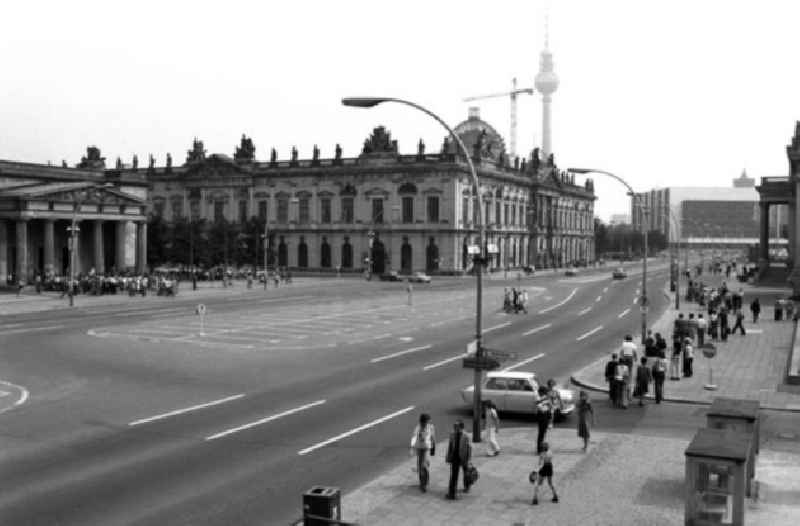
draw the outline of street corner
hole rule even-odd
[[[25,387],[2,380],[0,380],[0,414],[1,414],[14,409],[26,403],[29,397],[29,392]]]

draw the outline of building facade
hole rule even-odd
[[[232,157],[222,154],[206,154],[201,141],[196,140],[182,165],[150,166],[144,171],[149,183],[150,215],[168,223],[184,220],[206,224],[243,223],[255,217],[267,232],[267,263],[297,269],[360,271],[368,265],[375,274],[391,270],[406,273],[417,271],[453,273],[468,271],[472,265],[467,248],[477,240],[477,210],[468,165],[447,138],[437,153],[428,153],[420,140],[416,154],[399,154],[397,142],[384,127],[378,127],[368,136],[358,157],[344,157],[338,144],[334,158],[322,159],[315,145],[310,159],[300,159],[295,147],[289,160],[278,160],[274,149],[268,161],[256,161],[252,140],[244,136]],[[536,149],[529,159],[507,159],[503,138],[472,109],[469,118],[454,129],[469,149],[478,174],[488,246],[498,250],[490,259],[490,268],[544,267],[594,261],[593,190],[591,179],[581,186],[556,167],[552,157],[540,162]],[[122,178],[132,172],[128,167],[108,171],[109,175]]]
[[[147,261],[147,182],[143,174],[109,174],[104,171],[105,164],[98,148],[90,147],[79,165],[73,168],[0,160],[0,274],[3,282],[13,282],[21,279],[30,283],[36,276],[67,276],[69,272],[71,227],[75,225],[75,275],[93,271],[97,273],[133,271],[144,272]]]

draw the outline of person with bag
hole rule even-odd
[[[682,350],[681,349],[681,343],[679,338],[673,338],[673,349],[670,362],[670,380],[680,380],[680,373],[681,369],[680,366]]]
[[[647,365],[647,359],[643,356],[640,364],[637,368],[635,394],[639,399],[639,406],[644,406],[643,400],[648,391],[649,384],[652,378],[650,369]]]
[[[430,464],[429,455],[434,457],[436,440],[435,433],[435,427],[430,421],[430,415],[426,413],[422,413],[419,418],[419,422],[416,426],[412,434],[411,441],[411,450],[416,456],[416,468],[419,478],[420,491],[426,492],[429,479],[429,472]]]
[[[487,449],[487,456],[496,456],[500,454],[500,448],[497,439],[497,434],[499,430],[499,419],[496,408],[496,406],[491,400],[485,402],[484,419],[484,425],[486,433]]]
[[[708,328],[707,320],[703,316],[703,314],[699,314],[697,321],[698,326],[697,335],[697,343],[700,348],[704,346],[706,332]]]
[[[468,492],[470,487],[467,471],[470,465],[471,451],[470,439],[468,435],[464,430],[464,424],[462,420],[457,420],[453,427],[453,432],[449,435],[448,448],[446,456],[446,462],[450,464],[450,478],[446,498],[450,500],[456,500],[457,496],[456,492],[459,474],[463,470],[464,492]]]
[[[620,361],[617,367],[615,378],[618,384],[619,407],[626,409],[631,396],[630,386],[631,376],[631,370],[627,363]]]
[[[541,454],[547,431],[552,425],[552,416],[553,410],[550,397],[549,397],[547,388],[544,386],[539,386],[538,393],[539,398],[536,404],[536,415],[538,432],[537,435],[537,454]]]
[[[759,298],[755,298],[750,304],[750,308],[753,318],[753,324],[758,323],[758,321],[761,309]]]
[[[613,407],[618,407],[618,396],[617,394],[618,390],[615,381],[616,368],[618,364],[617,354],[612,352],[611,359],[606,363],[604,375],[608,386],[609,399]]]
[[[543,451],[539,458],[539,462],[538,479],[534,487],[534,493],[532,503],[534,505],[538,505],[538,492],[539,488],[546,479],[553,495],[552,502],[557,503],[559,500],[552,482],[553,472],[553,456],[549,449],[549,445],[545,442],[543,445]],[[530,475],[529,480],[534,477],[535,472]]]

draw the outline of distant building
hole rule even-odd
[[[739,178],[734,179],[734,187],[669,187],[638,193],[632,204],[632,217],[634,229],[640,232],[645,224],[650,231],[656,230],[663,233],[670,243],[681,243],[696,248],[747,248],[758,244],[760,215],[758,193],[744,172]],[[774,227],[770,234],[771,242],[778,245],[785,243],[789,218],[786,207],[775,206],[770,211],[770,224]],[[647,213],[641,209],[639,202],[644,204]]]
[[[612,214],[609,221],[609,225],[631,225],[631,216],[628,214]]]
[[[745,170],[743,170],[741,176],[737,178],[733,179],[733,186],[736,188],[755,188],[755,179],[747,176]]]
[[[268,161],[257,161],[251,139],[245,137],[233,157],[222,154],[206,154],[201,141],[196,140],[183,165],[147,168],[146,173],[150,186],[151,215],[170,223],[185,221],[242,225],[254,217],[268,230],[268,264],[301,269],[358,271],[369,265],[373,272],[395,271],[464,272],[472,265],[467,248],[477,241],[477,215],[468,165],[448,138],[436,152],[428,153],[421,140],[415,154],[399,154],[398,144],[384,127],[374,128],[357,157],[345,157],[337,144],[335,157],[322,159],[315,145],[311,159],[299,159],[296,147],[288,160],[278,160],[274,149]],[[552,161],[539,160],[537,149],[529,160],[507,159],[503,138],[472,109],[469,117],[454,129],[470,151],[479,177],[488,242],[499,250],[491,259],[490,268],[544,267],[594,261],[594,190],[591,180],[577,186],[573,176],[558,169]],[[109,170],[110,175],[128,174],[130,169]]]

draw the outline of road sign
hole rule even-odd
[[[487,252],[493,254],[498,254],[499,250],[498,245],[493,243],[489,243],[487,246]]]
[[[499,368],[500,364],[499,361],[494,358],[484,355],[479,357],[475,355],[469,355],[463,359],[463,367],[466,368],[482,370],[491,370]]]
[[[702,352],[705,358],[714,358],[716,355],[716,348],[712,346],[705,346],[702,348]]]
[[[466,349],[466,353],[469,354],[475,354],[477,351],[477,342],[478,341],[474,340],[467,344]]]
[[[478,245],[469,245],[467,250],[468,254],[474,255],[476,254],[480,254],[480,249]]]
[[[196,313],[199,315],[205,315],[206,311],[206,306],[203,304],[198,304],[197,308],[196,309]]]

